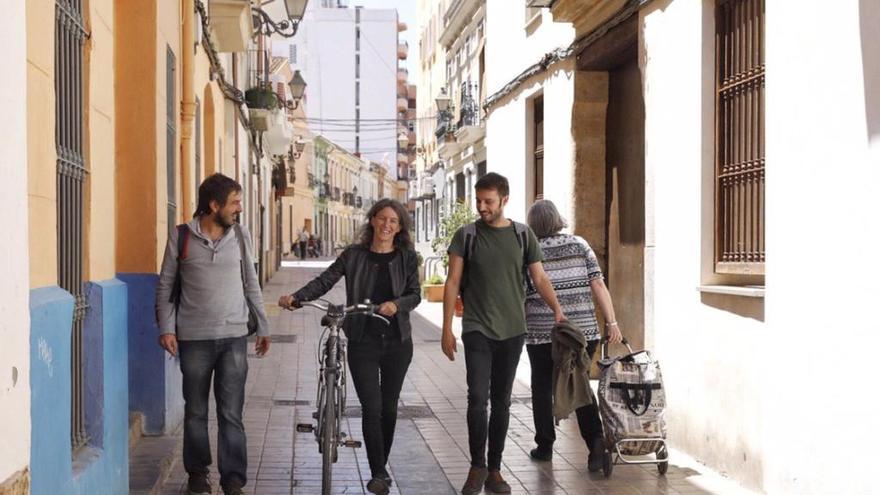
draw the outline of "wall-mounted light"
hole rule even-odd
[[[254,29],[255,35],[263,35],[270,36],[274,34],[278,34],[285,37],[292,37],[296,34],[298,27],[302,20],[309,0],[284,0],[288,18],[277,22],[273,21],[269,15],[263,10],[257,7],[252,7]]]

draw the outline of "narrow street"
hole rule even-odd
[[[249,467],[247,492],[256,495],[294,494],[311,495],[321,492],[321,460],[313,435],[295,432],[295,422],[310,422],[316,390],[316,367],[319,314],[310,307],[296,312],[281,312],[273,302],[316,275],[326,263],[287,262],[265,287],[264,296],[273,330],[273,343],[270,353],[262,359],[251,354],[245,417],[248,439]],[[439,350],[439,304],[423,302],[413,317],[415,355],[402,391],[397,432],[390,462],[393,494],[455,494],[461,488],[469,467],[467,441],[465,368],[460,342],[456,361],[450,363]],[[533,433],[528,382],[528,359],[524,353],[513,394],[512,416],[504,458],[504,475],[512,485],[514,494],[674,494],[745,493],[736,484],[700,468],[673,450],[668,475],[659,477],[655,466],[616,466],[611,479],[586,471],[586,450],[573,421],[564,421],[560,427],[553,462],[539,463],[529,459]],[[169,439],[144,439],[132,455],[132,493],[186,494],[186,478],[178,445],[168,463],[167,479],[141,492],[137,488],[137,472],[150,472],[157,460],[144,451],[157,442],[167,444]],[[333,471],[336,493],[364,494],[369,471],[364,449],[343,449]],[[362,438],[357,396],[349,379],[346,413],[347,430],[354,439]],[[343,281],[327,297],[334,301],[344,301]],[[216,420],[211,408],[212,447],[216,448]],[[216,463],[210,475],[218,494]]]

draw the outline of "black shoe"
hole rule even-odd
[[[374,477],[367,483],[366,487],[369,492],[373,494],[380,495],[386,495],[389,493],[390,481],[390,477]]]
[[[511,486],[504,480],[499,471],[493,471],[489,471],[487,479],[485,481],[485,487],[487,491],[497,494],[507,494],[511,493]]]
[[[529,454],[532,459],[540,461],[548,461],[552,460],[553,453],[551,449],[543,449],[538,447],[531,450]]]
[[[187,485],[187,495],[195,495],[212,494],[212,488],[207,474],[190,474]]]
[[[224,495],[244,495],[243,486],[241,482],[237,480],[232,480],[222,486],[223,491]]]
[[[605,454],[605,445],[603,439],[600,436],[591,442],[589,446],[588,465],[588,472],[597,472],[603,469],[603,461]]]
[[[461,490],[461,495],[479,495],[482,491],[483,485],[486,481],[488,474],[486,467],[479,468],[475,467],[471,467],[467,478]]]

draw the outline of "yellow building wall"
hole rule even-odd
[[[55,2],[51,0],[29,0],[26,4],[27,48],[27,116],[29,239],[30,258],[36,262],[30,263],[29,277],[31,288],[57,285],[57,264],[49,260],[57,260],[56,231],[56,156],[54,139],[55,131],[54,49],[54,16]]]
[[[143,132],[152,128],[151,123],[161,124],[164,137],[165,112],[162,105],[161,122],[157,114],[158,89],[159,77],[154,57],[144,53],[143,47],[155,45],[157,29],[157,9],[155,0],[132,2],[128,0],[115,0],[117,38],[116,47],[116,103],[118,111],[116,118],[116,199],[120,206],[116,211],[117,228],[116,247],[117,271],[125,273],[153,273],[157,271],[160,257],[162,253],[157,229],[149,228],[161,220],[165,224],[165,201],[159,201],[158,192],[165,192],[164,183],[158,184],[158,170],[164,170],[164,149],[158,149],[157,137],[160,133]],[[161,79],[164,92],[164,48],[161,52],[163,73]]]
[[[91,36],[86,45],[87,50],[88,86],[86,122],[87,127],[87,159],[90,172],[86,185],[88,189],[89,210],[86,216],[86,229],[85,237],[87,258],[84,276],[85,280],[106,280],[116,276],[115,241],[115,155],[114,36],[114,9],[113,0],[89,0],[88,5]]]

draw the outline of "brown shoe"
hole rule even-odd
[[[492,470],[488,472],[488,476],[485,482],[485,488],[490,492],[498,494],[507,494],[511,493],[511,486],[504,480],[499,471]]]
[[[486,482],[488,473],[486,468],[471,467],[466,481],[461,490],[461,495],[479,495],[482,491],[483,484]]]

